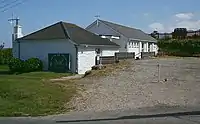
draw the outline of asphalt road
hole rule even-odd
[[[32,117],[24,118],[26,117],[20,118],[0,118],[0,124],[125,124],[123,123],[130,124],[147,124],[145,123],[152,124],[182,124],[200,124],[200,107],[195,106],[197,107],[192,106],[194,107],[190,107],[184,108],[186,107],[168,108],[160,108],[156,107],[148,108],[144,108],[132,110],[127,110],[119,112],[120,111],[108,111],[96,113],[92,112],[83,112],[85,113],[78,112],[62,115],[50,116],[44,117],[30,118]]]
[[[108,121],[101,121],[85,122],[58,122],[46,120],[34,120],[36,121],[30,120],[17,120],[19,121],[14,120],[4,121],[0,121],[1,124],[126,124],[124,123],[129,124],[158,124],[177,124],[200,124],[200,116],[188,116],[186,117],[182,117],[178,118],[172,117],[156,118],[144,119],[134,119],[124,120]]]

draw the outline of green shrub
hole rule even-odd
[[[10,71],[14,73],[17,72],[22,73],[24,70],[24,61],[21,60],[17,58],[11,58],[8,65],[9,65],[9,67]]]
[[[43,67],[43,65],[42,61],[37,58],[31,58],[27,60],[24,62],[24,67],[26,72],[33,72],[38,71],[42,71]]]
[[[8,64],[10,60],[12,57],[12,49],[11,48],[7,48],[5,49],[1,49],[0,52],[0,65]]]
[[[9,65],[9,68],[12,73],[17,73],[15,72],[20,73],[29,72],[42,71],[43,67],[43,65],[42,61],[37,58],[31,58],[25,61],[22,60],[17,58],[11,58],[8,65]]]
[[[192,56],[196,54],[200,54],[200,40],[196,39],[189,39],[181,40],[173,39],[171,40],[160,40],[158,43],[159,51],[166,53],[168,55],[181,56],[185,57],[188,56],[186,57]]]

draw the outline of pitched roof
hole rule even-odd
[[[143,40],[153,41],[156,42],[157,40],[147,34],[142,31],[142,30],[129,27],[114,23],[102,20],[98,20],[101,22],[110,27],[121,34],[128,38],[138,39]]]
[[[79,45],[81,44],[92,45],[103,45],[120,46],[112,42],[108,39],[104,39],[99,36],[92,33],[74,24],[63,22],[62,21],[57,23],[42,29],[32,33],[23,37],[18,39],[19,40],[43,40],[60,39],[70,39],[74,42]]]

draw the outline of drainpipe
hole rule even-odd
[[[75,46],[76,54],[76,62],[75,69],[75,73],[78,74],[78,49],[77,45],[73,45]]]
[[[19,49],[21,49],[20,44],[21,43],[17,40],[16,40],[18,47],[18,58],[21,59],[20,56],[21,56],[20,53],[21,50]]]

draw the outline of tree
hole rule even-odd
[[[159,39],[159,35],[158,31],[153,31],[150,35],[154,38]]]
[[[172,37],[176,39],[185,39],[187,35],[187,29],[185,28],[175,28],[173,34],[172,32]]]
[[[0,50],[4,48],[4,44],[6,43],[4,43],[0,45]]]

